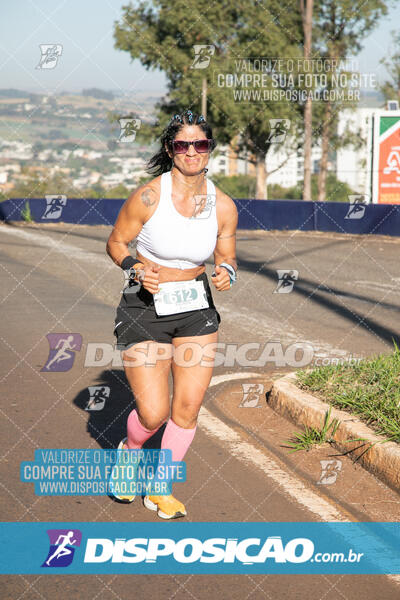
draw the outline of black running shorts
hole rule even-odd
[[[121,300],[116,312],[114,334],[117,339],[116,349],[125,350],[139,342],[151,340],[162,343],[172,343],[171,340],[176,337],[197,336],[209,334],[217,331],[221,320],[220,316],[214,304],[207,276],[205,272],[195,279],[203,281],[209,304],[208,308],[195,310],[176,314],[159,316],[155,311],[153,295],[141,286],[130,287],[122,293]]]

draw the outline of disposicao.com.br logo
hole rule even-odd
[[[172,524],[134,521],[120,522],[86,522],[60,523],[24,522],[0,524],[0,539],[6,552],[0,553],[0,573],[39,574],[61,572],[71,574],[114,573],[148,573],[239,574],[243,573],[302,574],[400,574],[400,528],[398,523],[352,522],[245,522],[179,522]]]
[[[359,562],[364,553],[356,553],[351,549],[346,553],[314,553],[314,543],[309,538],[293,538],[284,545],[281,536],[269,536],[264,541],[260,538],[246,538],[241,540],[233,538],[220,538],[216,537],[203,540],[197,538],[189,537],[176,540],[169,538],[119,538],[114,540],[101,538],[91,538],[87,540],[84,563],[105,563],[109,561],[113,563],[155,563],[170,556],[176,563],[233,563],[237,562],[247,565],[259,563],[264,563],[269,560],[279,563],[291,563],[296,564],[308,562]]]

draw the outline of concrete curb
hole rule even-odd
[[[331,405],[320,400],[311,394],[300,389],[295,385],[296,375],[292,373],[275,381],[267,399],[268,404],[280,414],[298,424],[321,428],[326,412]],[[400,490],[400,446],[394,442],[378,443],[369,449],[358,461],[365,468],[396,490]],[[356,417],[351,415],[347,412],[331,407],[331,417],[340,420],[340,425],[334,437],[336,447],[342,451],[354,450],[352,454],[354,458],[361,455],[366,448],[355,449],[363,442],[347,442],[345,440],[362,438],[372,442],[382,442],[385,438],[376,434],[365,424]]]

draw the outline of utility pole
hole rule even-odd
[[[311,97],[307,97],[304,112],[304,172],[303,195],[303,200],[308,201],[312,201],[311,186],[311,165],[312,143],[312,101]],[[304,42],[304,50],[303,54],[305,71],[307,71],[309,66],[311,54],[312,42],[313,0],[300,0],[300,10],[303,24]]]

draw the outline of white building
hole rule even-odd
[[[135,173],[138,169],[142,171],[145,165],[143,159],[136,157],[131,157],[129,158],[125,158],[121,160],[119,167],[124,176],[130,176],[134,171]]]
[[[79,189],[83,189],[97,183],[100,180],[101,174],[95,171],[88,173],[86,169],[81,171],[81,176],[73,180],[73,186]]]
[[[73,156],[82,157],[84,156],[85,152],[86,151],[82,148],[78,148],[74,150],[73,149],[72,154]]]
[[[301,153],[297,154],[291,148],[289,139],[287,143],[283,142],[278,144],[273,144],[266,158],[266,169],[269,174],[267,180],[267,184],[272,185],[276,184],[286,188],[295,187],[303,178],[303,157]],[[222,146],[218,145],[218,154],[212,154],[208,163],[209,175],[211,177],[216,174],[231,175],[255,175],[255,169],[254,164],[245,158],[238,158],[227,145]],[[318,167],[321,156],[321,150],[319,146],[315,146],[312,150],[312,173],[318,172]]]
[[[2,144],[0,154],[1,157],[5,157],[6,159],[27,160],[33,158],[32,145],[33,144],[15,141],[10,142],[8,141],[3,141]]]
[[[266,157],[266,169],[268,174],[267,185],[278,185],[285,188],[295,187],[299,182],[303,180],[304,174],[303,168],[304,160],[302,149],[298,152],[292,150],[293,145],[289,138],[287,143],[275,144],[272,145]],[[311,156],[311,171],[313,174],[318,172],[321,155],[321,146],[318,144],[312,147]]]
[[[228,145],[218,145],[218,148],[216,152],[212,153],[209,161],[207,166],[208,170],[208,174],[210,177],[217,174],[229,175],[229,162],[227,154],[228,152]]]
[[[52,154],[52,149],[46,149],[41,151],[40,151],[37,156],[38,160],[43,161],[47,161],[50,157]]]
[[[271,146],[266,158],[266,169],[268,174],[267,183],[269,185],[279,185],[283,187],[288,188],[296,186],[299,174],[298,163],[298,156],[296,152],[290,152],[290,149],[283,144],[275,144]]]
[[[104,153],[100,152],[91,150],[85,154],[85,158],[89,160],[95,160],[102,157]]]
[[[339,136],[343,135],[347,128],[352,133],[358,134],[363,145],[358,149],[353,146],[338,149],[336,155],[336,175],[338,180],[346,183],[357,193],[369,193],[369,182],[370,174],[368,164],[368,158],[370,153],[371,143],[370,135],[373,115],[377,110],[376,108],[358,108],[353,111],[349,109],[342,111],[339,116],[338,131]]]
[[[111,173],[113,174],[103,175],[101,178],[101,183],[106,187],[113,187],[123,183],[125,178],[124,177],[121,173]]]
[[[1,167],[3,171],[12,171],[15,173],[20,173],[21,171],[21,165],[18,163],[9,163],[11,164],[6,164]]]

